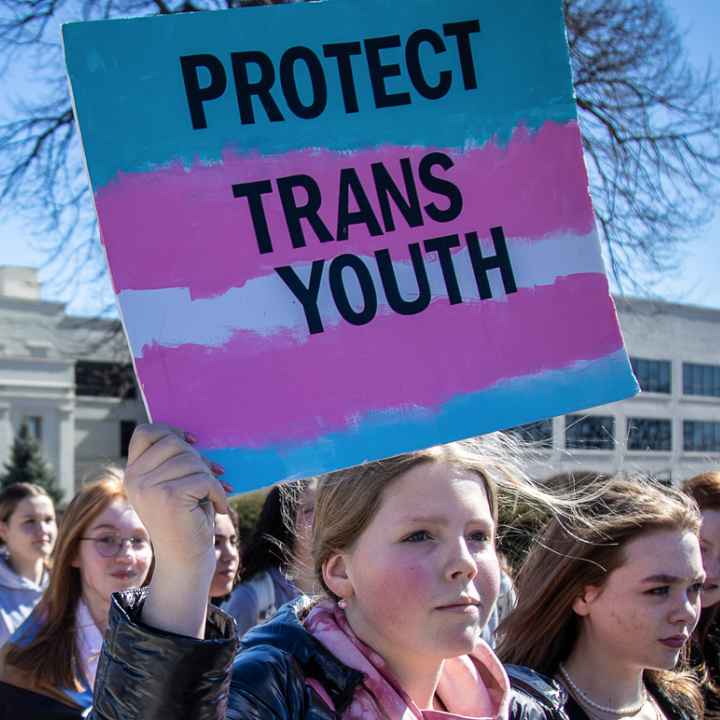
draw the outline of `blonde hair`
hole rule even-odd
[[[79,675],[79,659],[75,639],[75,611],[81,595],[81,581],[79,569],[72,565],[78,553],[80,539],[94,519],[99,515],[116,499],[127,500],[122,469],[108,465],[98,472],[75,496],[66,509],[58,533],[54,558],[54,567],[48,587],[27,623],[31,628],[35,622],[40,627],[29,643],[7,645],[4,660],[5,670],[19,674],[24,684],[67,703],[68,698],[57,691],[60,687],[79,691],[83,689]]]
[[[453,467],[475,473],[485,490],[493,519],[497,523],[499,496],[522,497],[526,502],[548,508],[554,513],[573,507],[575,501],[571,498],[561,498],[535,485],[522,470],[522,460],[527,446],[511,436],[498,433],[404,454],[328,474],[319,478],[314,517],[312,553],[316,580],[327,594],[334,597],[323,579],[323,567],[333,554],[350,548],[371,522],[381,505],[384,491],[398,477],[419,465],[434,462],[443,462]]]
[[[601,483],[602,491],[595,500],[584,505],[569,516],[551,519],[516,576],[518,605],[499,628],[497,653],[504,662],[527,666],[548,676],[556,675],[559,665],[571,654],[580,630],[580,619],[573,610],[574,601],[588,585],[602,586],[609,574],[625,562],[624,546],[638,536],[657,530],[677,530],[699,534],[700,518],[696,504],[681,492],[663,487],[648,480],[615,478]],[[672,697],[683,698],[697,709],[703,707],[697,686],[688,674],[669,671],[646,670],[646,675]]]

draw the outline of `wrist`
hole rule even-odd
[[[180,635],[199,638],[204,638],[209,593],[216,562],[213,551],[212,562],[186,562],[183,566],[177,559],[157,558],[156,565],[148,590],[148,595],[141,614],[142,622],[154,628]]]

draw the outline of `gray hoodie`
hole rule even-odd
[[[48,573],[44,574],[41,584],[38,585],[14,572],[8,564],[6,555],[0,553],[0,647],[2,647],[16,629],[21,625],[31,612],[39,600],[48,584]]]

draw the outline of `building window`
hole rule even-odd
[[[42,438],[43,420],[42,416],[24,416],[21,423],[26,426],[30,434],[38,443],[42,444]]]
[[[647,392],[671,394],[671,362],[664,360],[654,360],[642,358],[632,357],[630,359],[633,371],[637,378],[642,391]]]
[[[126,399],[136,398],[136,393],[133,370],[131,365],[107,362],[85,361],[77,361],[75,367],[76,394],[80,396],[91,396],[112,397]]]
[[[124,458],[128,458],[129,447],[130,441],[137,422],[133,421],[124,420],[120,422],[120,456]]]
[[[653,451],[670,451],[672,447],[672,427],[671,420],[667,419],[637,418],[627,418],[627,431],[628,435],[627,446],[628,450]]]
[[[683,363],[683,393],[686,395],[695,395],[720,397],[720,366],[714,365],[706,365],[690,363]]]
[[[545,448],[551,447],[553,438],[553,427],[552,418],[539,421],[515,427],[506,432],[516,435],[525,442]]]
[[[571,449],[584,449],[613,450],[615,445],[614,416],[596,416],[566,415],[565,421],[566,448]]]
[[[720,422],[708,421],[701,421],[685,420],[683,423],[683,447],[685,451],[702,452],[720,452]]]

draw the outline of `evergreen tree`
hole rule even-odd
[[[56,505],[62,501],[63,492],[59,487],[56,479],[41,456],[39,444],[30,432],[26,424],[23,424],[14,440],[9,461],[5,463],[5,472],[0,478],[0,489],[17,482],[27,482],[43,487]]]

